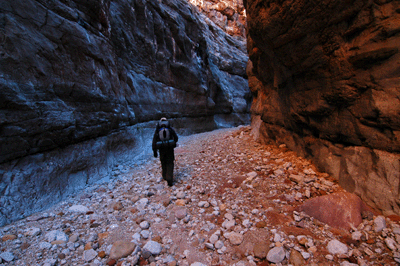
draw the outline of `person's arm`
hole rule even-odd
[[[158,127],[157,127],[154,134],[152,144],[152,148],[154,156],[155,157],[157,157],[157,149],[156,145],[158,133]]]
[[[173,138],[176,144],[178,141],[178,136],[175,131],[175,130],[171,128],[172,133],[173,137]]]

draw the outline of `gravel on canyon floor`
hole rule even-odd
[[[262,145],[254,140],[250,127],[239,127],[182,137],[176,152],[174,186],[169,187],[161,177],[161,167],[157,157],[140,166],[128,169],[121,165],[113,170],[114,179],[107,183],[96,184],[47,210],[0,228],[0,265],[185,265],[197,266],[206,265],[396,265],[400,262],[400,226],[398,220],[380,215],[364,215],[362,223],[350,230],[334,228],[295,209],[309,199],[342,191],[341,187],[327,174],[318,172],[311,162],[298,156],[284,146]]]

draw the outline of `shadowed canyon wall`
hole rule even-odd
[[[312,159],[321,170],[330,173],[345,189],[358,195],[371,206],[381,210],[385,214],[400,214],[400,63],[400,2],[388,0],[332,0],[310,1],[246,0],[245,5],[247,13],[248,33],[248,47],[250,62],[248,66],[249,84],[254,96],[252,107],[252,124],[261,139],[273,138],[278,144],[284,143],[301,155]]]
[[[244,40],[230,36],[193,6],[185,1],[177,0],[158,1],[126,0],[31,0],[17,1],[7,0],[0,3],[0,225],[20,218],[61,199],[65,195],[107,176],[109,169],[140,155],[149,144],[156,120],[165,116],[170,118],[180,134],[210,130],[223,126],[232,126],[249,122],[249,111],[251,94],[248,88],[246,66],[248,59]]]

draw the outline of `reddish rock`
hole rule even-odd
[[[251,110],[253,130],[261,141],[273,141],[277,144],[285,144],[300,155],[310,158],[320,169],[334,177],[344,189],[358,195],[370,206],[382,210],[385,215],[400,214],[399,200],[400,196],[399,176],[400,166],[400,99],[399,95],[400,73],[400,37],[399,33],[400,3],[394,0],[376,1],[355,0],[350,2],[346,0],[322,0],[318,1],[296,0],[291,1],[271,0],[245,0],[248,28],[247,41],[250,60],[248,67],[249,85],[254,97]]]
[[[365,210],[370,209],[361,200],[359,197],[351,193],[345,192],[339,192],[307,200],[304,204],[298,207],[298,211],[304,211],[306,214],[315,218],[322,222],[331,226],[348,230],[351,229],[350,223],[356,228],[362,221],[361,213]]]

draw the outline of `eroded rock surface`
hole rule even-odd
[[[340,1],[325,0],[316,2],[299,0],[291,2],[250,0],[245,3],[248,21],[248,48],[251,61],[248,67],[250,87],[255,97],[252,108],[254,126],[258,128],[261,139],[273,138],[277,143],[284,143],[303,156],[311,157],[319,168],[333,175],[346,190],[354,192],[369,204],[389,214],[400,213],[399,188],[400,152],[400,67],[398,63],[400,59],[400,3],[396,1]]]
[[[249,120],[249,96],[246,72],[247,56],[244,42],[230,36],[185,1],[177,0],[163,1],[87,0],[48,1],[44,0],[8,1],[0,2],[0,213],[0,224],[27,214],[34,208],[38,209],[62,198],[64,194],[91,183],[105,176],[110,168],[116,167],[128,157],[144,153],[143,147],[155,125],[146,123],[164,116],[174,118],[174,127],[183,129],[179,133],[210,130],[218,127],[242,124]]]

